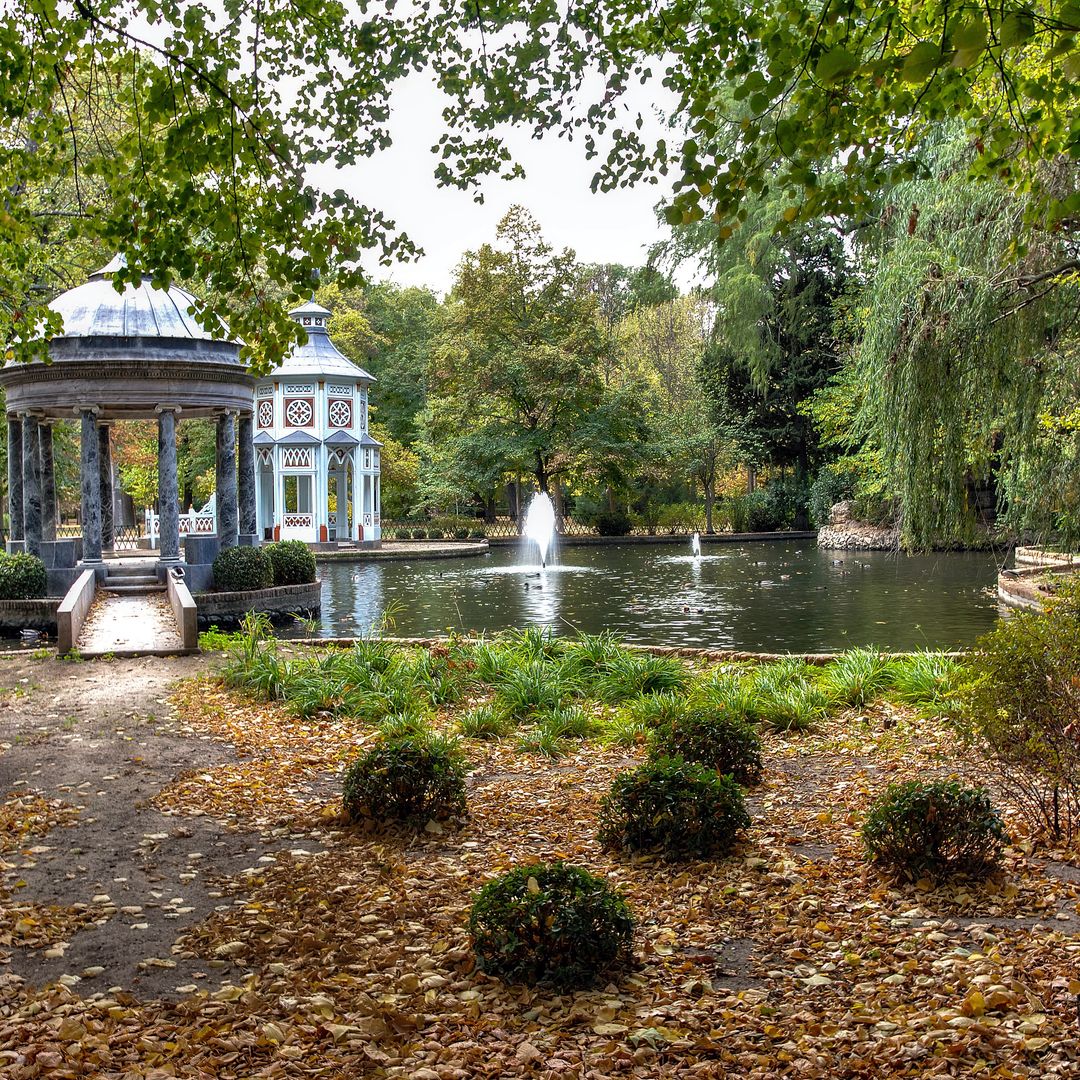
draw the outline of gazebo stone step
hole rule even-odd
[[[107,573],[104,582],[106,587],[113,585],[127,586],[132,585],[157,585],[161,583],[156,574],[125,574],[119,575],[112,573]]]
[[[166,591],[166,586],[156,582],[152,584],[132,584],[126,582],[122,584],[106,580],[102,586],[103,591],[121,595],[142,595]]]
[[[131,564],[126,565],[117,561],[113,561],[107,564],[106,575],[110,577],[143,577],[154,573],[154,565],[146,560],[133,560]]]

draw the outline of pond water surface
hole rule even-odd
[[[318,633],[326,637],[367,633],[388,614],[393,620],[386,632],[424,637],[452,631],[496,631],[542,625],[561,635],[613,631],[629,642],[764,651],[831,651],[869,643],[893,649],[964,647],[992,626],[997,617],[995,556],[987,553],[945,553],[915,556],[877,552],[822,552],[812,540],[708,545],[699,561],[690,556],[690,545],[564,546],[546,571],[528,563],[518,548],[498,547],[483,557],[426,561],[321,564],[323,612]]]

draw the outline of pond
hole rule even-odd
[[[516,547],[497,547],[481,558],[405,562],[329,563],[319,565],[323,582],[321,636],[345,636],[365,633],[388,616],[387,632],[407,636],[439,635],[450,630],[492,632],[543,625],[562,635],[611,630],[629,642],[756,651],[832,651],[866,643],[894,649],[965,647],[992,626],[997,616],[995,558],[989,553],[945,553],[915,556],[878,552],[822,552],[812,540],[709,545],[699,560],[674,545],[564,546],[546,571],[528,563]],[[309,633],[299,626],[291,634]]]

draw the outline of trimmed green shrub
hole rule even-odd
[[[762,774],[761,741],[755,729],[743,720],[714,710],[687,708],[661,724],[653,733],[650,742],[650,750],[654,757],[681,757],[690,762],[699,763],[720,773],[730,775],[740,784],[751,785],[759,782]]]
[[[861,830],[868,860],[915,879],[927,876],[937,880],[958,874],[974,877],[985,877],[999,865],[1003,848],[1009,839],[1004,825],[984,789],[964,786],[955,781],[910,781],[890,786],[872,807]]]
[[[479,965],[487,973],[509,982],[549,983],[563,990],[590,985],[597,977],[630,958],[634,921],[625,899],[602,879],[581,868],[559,862],[517,867],[489,883],[477,895],[471,909],[469,928]]]
[[[212,569],[214,583],[217,590],[224,592],[257,590],[271,587],[274,582],[274,572],[270,557],[262,547],[248,546],[235,546],[221,551],[214,561]]]
[[[596,514],[593,523],[600,536],[617,537],[629,535],[632,525],[630,518],[624,513],[620,511],[603,511]]]
[[[316,563],[313,551],[301,540],[286,540],[271,544],[266,549],[269,555],[273,570],[274,585],[292,585],[312,583],[316,581]]]
[[[427,538],[427,530],[422,528],[416,528],[411,531],[411,537],[415,540],[422,540]]]
[[[440,540],[444,538],[444,530],[437,528],[429,528],[426,533],[426,538],[430,540]]]
[[[781,501],[768,493],[766,489],[759,488],[745,496],[747,531],[752,532],[774,531],[784,526],[779,515],[783,508]]]
[[[616,777],[601,804],[598,837],[605,847],[632,850],[658,850],[672,859],[722,856],[730,851],[750,822],[741,788],[730,776],[723,776],[704,766],[678,758],[665,758],[649,761],[637,768]]]
[[[486,539],[487,535],[485,530],[473,528],[469,531],[468,535],[470,539],[480,539],[478,540]]]
[[[456,743],[442,737],[425,734],[416,734],[400,738],[382,740],[349,767],[344,778],[343,803],[346,814],[353,821],[398,821],[422,827],[430,820],[443,820],[464,814],[466,807],[465,779],[466,762]]]
[[[453,538],[460,541],[467,540],[470,534],[470,530],[467,528],[457,528],[453,530]]]
[[[15,600],[43,598],[46,594],[47,586],[47,576],[45,564],[39,557],[26,553],[17,553],[9,554],[0,552],[0,600]]]

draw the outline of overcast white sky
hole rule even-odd
[[[439,94],[426,75],[411,75],[394,94],[393,147],[358,165],[334,172],[327,168],[313,174],[316,182],[327,189],[340,187],[392,218],[426,254],[418,262],[373,268],[375,278],[389,278],[401,284],[426,285],[441,293],[449,289],[460,254],[494,238],[496,224],[515,202],[528,208],[538,221],[548,242],[557,248],[572,247],[582,262],[643,263],[649,245],[664,235],[652,208],[668,191],[664,177],[659,184],[594,194],[589,187],[596,166],[585,159],[584,143],[550,137],[542,141],[532,140],[525,131],[510,132],[509,145],[526,171],[526,178],[514,181],[485,180],[485,204],[476,204],[470,192],[438,187],[432,173],[437,162],[430,151],[442,130]],[[642,95],[638,100],[646,112],[653,137],[664,133],[650,101]]]

